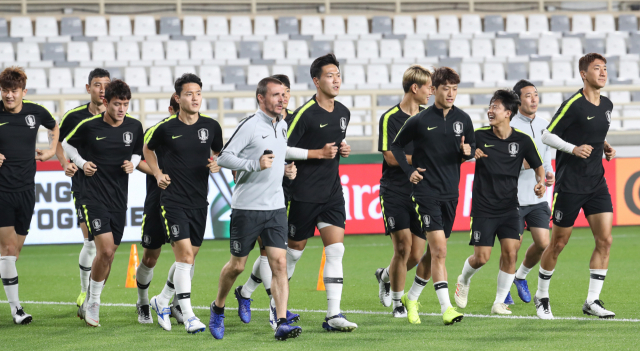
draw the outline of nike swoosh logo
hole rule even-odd
[[[484,146],[488,148],[488,147],[492,147],[495,145],[489,145],[485,144]]]
[[[96,137],[96,140],[101,140],[107,138],[105,137]]]
[[[437,126],[435,127],[428,127],[428,130],[431,130],[437,128]]]
[[[183,135],[178,135],[180,136],[172,136],[172,139],[175,139],[180,137]]]
[[[267,135],[261,137],[264,139],[269,136]]]
[[[322,128],[328,125],[329,124],[320,124],[320,128]]]
[[[588,120],[590,120],[596,117],[594,116],[590,117],[587,117]]]
[[[10,123],[8,122],[4,122],[6,123],[1,123],[0,126]]]

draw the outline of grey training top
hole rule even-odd
[[[285,165],[285,157],[287,150],[287,125],[282,117],[278,117],[276,122],[262,111],[258,109],[255,114],[242,120],[227,143],[222,150],[216,162],[222,167],[238,171],[236,177],[236,185],[232,197],[231,209],[254,210],[273,210],[285,208],[282,184]],[[271,167],[261,171],[259,158],[263,155],[265,150],[272,150],[275,157]]]

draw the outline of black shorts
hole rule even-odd
[[[286,208],[275,210],[269,210],[265,211],[233,209],[231,214],[230,229],[230,251],[233,256],[240,257],[246,257],[254,247],[258,237],[261,237],[263,246],[274,247],[283,249],[287,249],[287,225]]]
[[[144,210],[143,219],[141,229],[141,244],[143,248],[155,250],[161,248],[164,244],[168,242],[168,238],[163,219],[161,215],[161,211],[159,207],[149,207]]]
[[[404,195],[388,191],[386,191],[380,195],[380,202],[383,216],[383,220],[385,227],[385,234],[389,235],[394,232],[405,229],[410,229],[411,233],[425,240],[427,239],[421,228],[420,220],[410,195]]]
[[[35,191],[32,189],[19,192],[0,192],[0,227],[14,227],[17,234],[20,235],[27,235],[29,230],[35,206]]]
[[[326,203],[316,203],[302,202],[293,200],[289,202],[287,210],[289,239],[295,241],[301,241],[313,237],[316,225],[321,222],[336,226],[344,229],[346,222],[345,202],[342,192],[339,192]]]
[[[124,228],[126,225],[126,211],[111,211],[101,206],[91,205],[82,205],[82,208],[89,233],[89,239],[92,240],[97,236],[111,231],[115,245],[120,245],[123,235]]]
[[[79,201],[80,196],[80,192],[72,192],[73,199],[76,212],[77,216],[77,225],[80,225],[81,223],[85,223],[82,206],[80,200]]]
[[[579,194],[560,192],[555,192],[552,211],[553,215],[553,224],[562,227],[572,227],[582,208],[585,216],[601,213],[613,212],[611,196],[606,186],[595,192],[590,194]]]
[[[160,212],[162,216],[162,221],[164,224],[164,232],[166,236],[166,242],[174,242],[189,238],[192,246],[200,247],[202,244],[206,227],[207,213],[207,208],[198,208],[194,209],[175,207],[161,206]]]
[[[511,239],[520,240],[520,217],[516,214],[500,217],[471,217],[470,245],[475,246],[494,246],[495,239],[496,235],[500,239]]]
[[[456,211],[458,200],[441,201],[430,197],[416,198],[414,195],[413,202],[415,206],[415,210],[419,216],[420,223],[422,228],[422,233],[439,230],[443,230],[446,238],[449,238],[451,233],[456,214]]]
[[[520,227],[520,234],[523,234],[526,228],[530,231],[531,228],[540,228],[549,229],[549,225],[551,213],[550,209],[547,202],[543,202],[535,205],[523,206],[519,207]]]

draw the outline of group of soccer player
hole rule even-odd
[[[309,239],[318,228],[327,255],[323,273],[328,305],[323,329],[350,333],[358,327],[341,312],[346,209],[339,174],[339,159],[351,153],[345,138],[351,112],[336,100],[341,85],[340,64],[332,53],[316,59],[309,68],[317,93],[294,112],[286,109],[291,95],[289,77],[280,74],[262,79],[256,89],[257,112],[241,121],[225,145],[218,121],[199,112],[202,101],[202,80],[190,72],[177,79],[168,105],[170,116],[144,131],[141,123],[127,113],[132,95],[128,85],[99,67],[90,73],[86,87],[91,102],[68,111],[58,124],[47,108],[24,99],[28,78],[20,67],[8,67],[0,75],[2,94],[0,118],[0,273],[15,324],[29,324],[32,320],[19,303],[16,262],[27,234],[35,205],[34,182],[37,160],[45,161],[56,155],[67,176],[72,177],[72,193],[84,242],[79,258],[81,292],[77,299],[78,316],[90,326],[100,326],[100,297],[125,228],[129,175],[136,169],[147,175],[142,232],[143,257],[136,274],[138,290],[137,313],[140,324],[153,323],[152,309],[161,328],[171,331],[173,318],[190,333],[200,333],[206,328],[193,311],[190,299],[195,260],[203,240],[206,224],[209,174],[225,168],[232,170],[236,186],[231,200],[230,259],[221,270],[216,299],[211,303],[209,329],[216,340],[224,337],[225,301],[257,241],[261,252],[246,283],[233,289],[241,321],[251,322],[251,295],[262,282],[269,297],[269,322],[278,341],[300,336],[299,315],[288,311],[289,281]],[[454,105],[460,78],[452,68],[441,67],[432,72],[419,65],[410,66],[403,75],[403,100],[381,116],[378,148],[383,154],[383,173],[380,185],[380,201],[386,233],[391,236],[395,252],[388,267],[376,270],[380,302],[386,307],[393,305],[392,315],[420,324],[418,298],[432,276],[445,325],[464,319],[450,302],[446,265],[447,242],[456,216],[461,163],[475,159],[470,245],[475,247],[457,280],[455,296],[457,307],[466,308],[471,277],[488,261],[497,235],[501,246],[497,291],[491,313],[510,314],[510,285],[515,283],[520,299],[531,302],[526,275],[540,261],[538,289],[534,297],[538,317],[552,320],[548,288],[558,257],[569,239],[576,216],[583,208],[597,242],[590,264],[591,279],[583,313],[604,318],[614,317],[599,298],[607,270],[611,242],[612,208],[601,159],[615,158],[615,151],[605,139],[611,119],[612,102],[599,94],[607,79],[605,58],[598,54],[587,54],[578,62],[584,86],[560,107],[550,124],[536,116],[539,98],[534,84],[522,80],[511,90],[499,90],[492,96],[488,112],[489,126],[475,129],[469,116]],[[170,242],[175,258],[161,292],[149,299],[148,290],[163,244]],[[34,149],[39,125],[49,128],[50,150]],[[516,272],[516,258],[526,229],[534,239]],[[409,292],[404,294],[406,274],[416,266],[416,276]],[[556,183],[553,210],[545,200],[546,188]],[[557,181],[551,166],[551,148],[557,149]],[[549,241],[549,221],[552,211],[554,226]],[[435,104],[426,107],[430,96],[435,95]]]

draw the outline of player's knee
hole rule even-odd
[[[613,238],[609,234],[609,236],[596,239],[596,248],[600,249],[601,250],[609,250],[612,245]]]
[[[102,262],[109,264],[113,261],[115,253],[115,250],[109,249],[102,249],[97,252],[96,259]]]
[[[343,243],[334,243],[336,244],[332,244],[325,247],[325,253],[326,257],[338,257],[342,258],[344,256],[345,248]]]
[[[552,250],[556,256],[561,252],[562,252],[567,243],[567,241],[561,240],[557,240],[550,244],[550,246]]]
[[[396,254],[404,260],[406,261],[408,259],[411,249],[411,245],[404,242],[399,242],[396,246],[395,250]]]
[[[230,262],[229,268],[232,274],[236,276],[241,274],[244,270],[244,264],[241,263],[243,262],[237,261],[233,262]]]
[[[286,264],[287,264],[287,260],[285,255],[281,256],[271,260],[273,264],[273,266],[271,266],[272,272],[275,275],[281,274],[279,273],[285,274],[287,273],[287,269]]]
[[[517,260],[517,251],[515,250],[511,251],[508,251],[502,252],[502,260],[507,263],[512,264],[514,264]]]
[[[490,257],[490,255],[484,254],[478,254],[480,255],[476,255],[475,260],[476,265],[483,266],[489,261]]]
[[[149,256],[143,256],[142,260],[142,264],[149,268],[154,268],[157,263],[157,257]]]
[[[445,245],[441,246],[435,246],[431,248],[431,256],[435,259],[439,260],[443,260],[446,258],[447,254],[447,249]]]
[[[13,256],[18,257],[19,253],[19,252],[16,245],[10,244],[3,246],[3,251],[5,252],[4,256]]]
[[[541,253],[546,249],[549,244],[549,239],[547,238],[543,238],[536,242],[534,242],[534,248]]]
[[[412,252],[409,256],[407,260],[407,266],[409,267],[413,267],[417,265],[420,261],[421,259],[421,255],[418,253]]]

